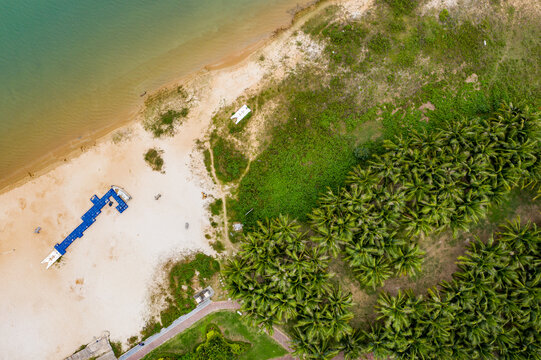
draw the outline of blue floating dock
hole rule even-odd
[[[113,188],[112,188],[101,198],[95,195],[90,200],[94,205],[80,218],[84,221],[68,235],[62,242],[55,245],[54,247],[60,255],[64,255],[67,249],[76,239],[81,238],[86,230],[95,222],[97,217],[101,212],[102,209],[111,202],[110,198],[112,197],[118,204],[116,207],[119,213],[124,212],[128,207],[125,201],[117,194]]]

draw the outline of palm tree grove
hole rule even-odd
[[[245,234],[238,253],[228,262],[223,272],[230,295],[240,301],[245,318],[257,326],[272,332],[274,325],[281,325],[291,337],[294,354],[303,359],[331,359],[342,351],[346,360],[370,356],[381,359],[541,359],[541,232],[535,224],[516,220],[502,224],[488,240],[475,239],[469,243],[467,253],[457,259],[458,269],[449,280],[416,295],[409,290],[392,293],[380,290],[373,320],[359,326],[352,326],[352,294],[334,282],[328,265],[334,258],[341,257],[357,281],[357,288],[371,291],[381,288],[391,278],[416,276],[421,271],[425,254],[417,244],[420,238],[448,231],[454,234],[466,231],[486,217],[489,207],[501,204],[510,191],[519,188],[537,189],[541,174],[540,111],[507,103],[490,117],[465,118],[441,123],[433,130],[416,130],[385,140],[383,152],[372,154],[370,160],[352,169],[344,187],[321,194],[318,207],[311,212],[309,224],[301,224],[286,216],[270,219]]]

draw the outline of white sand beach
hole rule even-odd
[[[0,359],[60,359],[70,355],[81,345],[89,342],[104,331],[109,331],[112,339],[125,342],[128,337],[138,334],[144,324],[148,310],[149,291],[159,265],[171,257],[191,251],[214,253],[204,235],[208,223],[207,204],[212,198],[202,199],[201,192],[216,194],[216,190],[204,167],[201,152],[196,147],[196,140],[202,138],[209,127],[213,113],[234,101],[248,89],[256,88],[263,78],[282,76],[297,63],[322,50],[315,44],[298,44],[307,39],[303,34],[293,35],[297,25],[279,34],[247,58],[231,67],[201,71],[183,82],[193,100],[188,118],[174,137],[156,139],[143,129],[140,117],[120,130],[128,135],[115,143],[111,134],[98,141],[96,145],[76,156],[61,163],[50,171],[0,195],[0,305],[2,321],[0,325]],[[129,207],[122,215],[108,206],[83,236],[72,244],[59,263],[47,271],[41,260],[81,222],[80,218],[92,205],[89,198],[95,194],[101,197],[113,185],[121,186],[132,195]],[[143,155],[151,146],[164,150],[165,174],[154,171],[143,161]],[[359,1],[353,7],[361,9],[369,2]],[[33,232],[39,225],[42,229],[38,235]],[[153,198],[159,193],[161,199]]]

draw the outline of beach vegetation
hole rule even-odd
[[[189,113],[189,107],[183,107],[180,111],[168,110],[162,113],[153,121],[147,121],[145,124],[145,128],[149,131],[153,133],[154,137],[158,138],[162,136],[172,136],[175,130],[175,126],[181,124],[183,119],[186,118]]]
[[[396,15],[409,14],[417,7],[418,3],[419,0],[383,0],[383,2],[387,4],[392,10]]]
[[[283,355],[287,352],[266,334],[253,327],[247,325],[237,313],[225,311],[220,311],[206,316],[188,329],[177,335],[144,357],[143,360],[156,360],[164,358],[173,359],[185,359],[186,354],[192,354],[197,352],[199,347],[207,342],[209,332],[214,332],[210,335],[215,336],[219,333],[225,343],[220,345],[230,348],[221,351],[229,355],[228,359],[250,360],[252,359],[265,360],[275,358]],[[214,359],[210,356],[203,359]],[[193,359],[200,359],[200,357],[193,357]],[[218,356],[216,359],[222,359]]]
[[[133,346],[139,342],[139,336],[134,335],[134,336],[129,337],[127,340],[128,346],[132,347]]]
[[[217,178],[224,183],[230,182],[239,179],[248,164],[248,160],[242,151],[238,150],[232,142],[228,141],[221,137],[215,137],[212,141],[212,149],[214,160],[214,166]]]
[[[220,269],[220,265],[218,261],[212,257],[201,253],[197,253],[178,262],[167,265],[168,273],[168,278],[166,284],[164,301],[166,305],[160,312],[160,322],[151,317],[141,332],[142,339],[159,332],[162,327],[167,327],[176,319],[194,309],[196,305],[193,295],[195,294],[194,285],[196,282],[202,289],[205,285]]]
[[[119,341],[110,341],[110,344],[114,354],[117,358],[121,356],[123,352],[122,343]]]
[[[216,216],[220,214],[222,210],[223,204],[223,200],[220,198],[218,198],[210,204],[210,211],[213,216]]]
[[[151,148],[145,153],[144,158],[144,159],[151,168],[155,171],[162,171],[164,163],[164,161],[161,155],[163,154],[163,150],[162,150],[155,148]]]
[[[218,253],[223,253],[221,252],[225,251],[225,247],[224,243],[219,240],[215,240],[215,241],[211,243],[211,247]]]

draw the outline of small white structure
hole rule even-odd
[[[243,105],[236,113],[232,115],[230,119],[234,120],[235,124],[237,124],[245,117],[251,112],[251,110],[247,105]]]
[[[238,222],[236,222],[232,224],[233,230],[236,232],[242,231],[243,227],[243,224]]]

